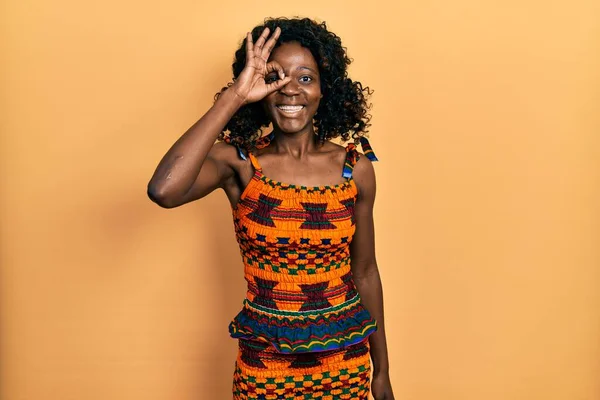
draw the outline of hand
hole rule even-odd
[[[375,400],[394,400],[394,397],[389,376],[389,374],[385,373],[379,373],[373,376],[373,380],[371,386],[372,393]]]
[[[237,95],[241,97],[246,104],[258,101],[287,84],[292,79],[285,76],[283,69],[279,63],[272,61],[267,63],[270,54],[282,30],[278,26],[272,36],[266,40],[269,35],[269,28],[265,28],[255,44],[253,43],[251,33],[247,33],[246,44],[246,62],[244,68],[234,83],[231,87]],[[264,82],[266,75],[272,72],[277,72],[279,79],[269,83]]]

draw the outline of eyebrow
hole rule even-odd
[[[295,69],[298,71],[305,69],[310,71],[316,74],[318,72],[313,69],[309,67],[305,66],[300,66]],[[275,71],[271,71],[269,74],[269,75],[278,73]]]
[[[298,66],[296,70],[300,70],[305,69],[312,71],[313,73],[317,73],[316,71],[309,67],[305,66],[300,66],[299,68]]]

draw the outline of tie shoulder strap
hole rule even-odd
[[[352,177],[354,167],[360,156],[360,155],[357,149],[357,144],[352,142],[347,144],[346,149],[346,156],[342,176],[348,179]],[[373,162],[378,160],[367,138],[365,137],[360,137],[359,142],[366,157]]]
[[[352,173],[355,165],[359,157],[359,154],[354,143],[348,143],[346,147],[346,155],[343,170],[342,176],[348,179],[352,177]]]
[[[242,145],[239,144],[234,142],[229,135],[228,135],[224,137],[223,141],[228,144],[233,145],[236,149],[239,156],[242,160],[247,160],[247,158],[245,154],[244,153]]]
[[[246,160],[250,159],[253,165],[257,170],[261,170],[259,163],[255,156],[247,149],[248,157],[244,152],[244,147],[232,141],[230,136],[226,136],[223,141],[236,147],[239,156],[242,160]],[[268,135],[258,138],[253,146],[257,149],[261,149],[268,146],[271,141],[274,137],[274,132],[272,132]]]
[[[256,171],[262,171],[262,168],[256,157],[252,152],[248,152],[248,155],[253,166]]]
[[[362,148],[364,153],[367,158],[373,162],[378,161],[378,159],[375,154],[367,138],[363,136],[362,135],[359,139]]]
[[[256,140],[255,144],[254,142],[254,147],[257,149],[262,149],[268,146],[274,137],[274,132],[271,132],[269,135],[263,136]],[[250,151],[248,151],[248,154],[252,164],[256,171],[262,171],[262,168],[255,155]]]

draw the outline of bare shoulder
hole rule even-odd
[[[359,156],[352,173],[353,179],[357,187],[359,199],[363,199],[373,201],[375,196],[376,184],[375,172],[372,161],[362,153],[358,151],[357,152]],[[322,151],[331,155],[331,161],[336,163],[345,162],[347,151],[346,146],[327,141],[323,146]]]
[[[363,154],[359,152],[359,157],[353,169],[353,177],[357,187],[359,195],[359,198],[374,200],[376,188],[376,179],[375,172],[372,161]]]
[[[218,142],[213,145],[210,151],[208,156],[216,163],[220,166],[224,167],[228,167],[236,171],[239,171],[245,167],[248,162],[240,157],[238,148],[236,146],[223,142]]]
[[[223,142],[216,142],[213,146],[210,151],[207,159],[213,163],[219,172],[219,174],[223,179],[221,183],[223,187],[237,184],[238,177],[248,175],[250,170],[250,164],[248,160],[244,160],[240,155],[237,147],[233,145]]]
[[[230,144],[223,142],[216,142],[213,146],[210,151],[210,157],[215,160],[222,161],[234,162],[238,157],[238,151],[236,147]]]

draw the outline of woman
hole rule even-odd
[[[374,253],[373,205],[375,196],[375,176],[371,161],[376,159],[364,135],[369,119],[368,89],[348,78],[347,67],[350,63],[339,37],[327,30],[325,23],[318,24],[309,19],[280,19],[267,20],[251,32],[238,50],[233,66],[234,82],[219,93],[212,108],[175,143],[162,159],[148,186],[149,197],[162,207],[172,208],[203,197],[219,187],[224,190],[231,204],[236,235],[241,250],[248,290],[242,309],[229,326],[231,336],[240,340],[232,393],[235,399],[367,399],[370,389],[377,400],[394,398],[390,382],[383,312],[382,289]],[[340,146],[329,141],[340,136],[351,144]],[[260,137],[262,129],[272,124],[271,134]],[[357,143],[362,144],[366,157],[356,150]]]

